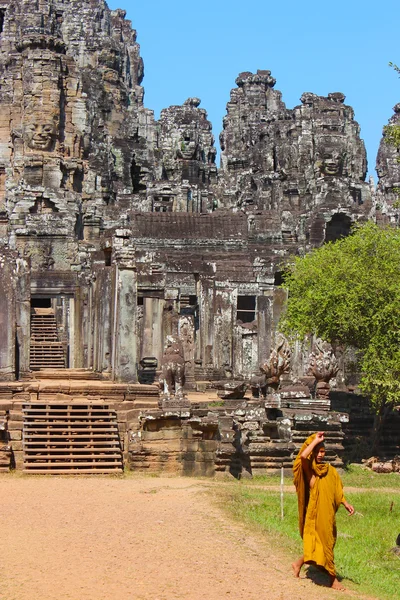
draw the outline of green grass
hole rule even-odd
[[[400,494],[400,473],[387,473],[389,474],[376,473],[370,470],[357,465],[351,465],[345,469],[341,476],[344,486],[358,487],[363,488],[371,488],[375,489],[380,488],[388,488],[397,490]]]
[[[348,501],[355,506],[356,513],[351,518],[342,506],[339,510],[337,516],[338,539],[335,549],[335,562],[339,578],[343,578],[343,583],[347,588],[355,590],[362,594],[372,595],[382,600],[398,600],[400,585],[400,558],[389,550],[395,546],[395,540],[400,531],[400,476],[396,474],[391,475],[371,473],[360,468],[353,467],[343,474],[344,486],[359,487],[360,491],[349,491],[346,495]],[[266,533],[273,546],[286,550],[288,554],[288,562],[293,557],[297,558],[302,552],[302,545],[298,529],[297,500],[290,479],[285,477],[284,498],[284,519],[281,521],[280,492],[267,488],[272,485],[279,485],[280,481],[278,477],[258,477],[253,480],[234,482],[222,487],[220,492],[224,507],[232,515],[249,526]]]
[[[390,473],[388,474],[376,473],[357,464],[351,464],[341,472],[341,477],[345,488],[348,487],[356,487],[372,489],[383,488],[396,490],[400,493],[400,473]],[[254,476],[253,478],[244,480],[249,487],[262,485],[269,486],[273,486],[280,485],[280,475],[267,475],[265,476]],[[292,477],[284,477],[284,484],[285,488],[293,487],[293,481]]]

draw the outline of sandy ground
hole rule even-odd
[[[266,536],[250,533],[242,526],[232,522],[213,501],[212,487],[219,484],[206,480],[174,478],[130,477],[126,478],[100,477],[15,476],[6,474],[1,476],[0,515],[1,548],[0,557],[0,598],[7,600],[171,600],[179,599],[214,600],[225,598],[232,600],[305,600],[315,596],[320,600],[352,597],[365,599],[353,593],[332,591],[305,578],[297,580],[292,576],[288,557],[271,549]]]

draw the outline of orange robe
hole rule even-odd
[[[303,539],[304,551],[304,562],[318,565],[326,569],[332,576],[336,576],[333,551],[336,541],[336,523],[335,516],[340,504],[344,501],[343,488],[339,474],[334,467],[326,463],[318,464],[313,460],[312,453],[308,458],[316,478],[313,488],[310,487],[303,469],[301,455],[305,448],[312,442],[316,434],[312,434],[305,442],[299,452],[293,465],[294,481],[298,498],[299,522],[300,535]]]

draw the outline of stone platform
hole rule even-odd
[[[275,394],[273,406],[270,399],[254,398],[247,394],[243,398],[222,400],[214,389],[206,389],[202,392],[187,391],[184,402],[170,402],[160,399],[159,388],[155,385],[114,383],[89,371],[79,370],[52,370],[35,373],[30,380],[0,383],[0,417],[3,423],[3,450],[1,454],[0,468],[6,469],[13,468],[27,470],[28,427],[26,415],[41,411],[46,419],[47,446],[36,454],[51,458],[55,446],[63,444],[61,434],[70,434],[69,440],[76,440],[87,417],[73,421],[75,437],[71,435],[71,428],[65,420],[57,421],[54,414],[62,410],[68,415],[77,410],[90,412],[90,408],[105,408],[115,414],[119,443],[124,467],[141,472],[170,472],[183,475],[231,475],[239,477],[278,471],[283,468],[290,473],[294,457],[305,438],[316,430],[325,430],[327,443],[327,460],[338,467],[342,466],[343,434],[342,425],[348,421],[347,414],[329,411],[329,405],[307,398]],[[43,431],[37,414],[34,436]],[[51,471],[51,467],[42,467],[42,459],[37,468],[41,472]],[[101,422],[90,426],[92,430],[102,426]],[[65,451],[74,445],[70,441]],[[58,439],[51,438],[55,431]],[[70,458],[74,464],[80,461]],[[36,462],[33,457],[28,464]],[[93,436],[89,441],[93,447]]]

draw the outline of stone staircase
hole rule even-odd
[[[123,464],[116,412],[104,404],[47,404],[31,403],[22,405],[23,424],[22,435],[23,457],[23,470],[27,473],[45,474],[102,473],[120,473],[123,469]]]
[[[62,342],[60,342],[58,335],[57,326],[53,310],[48,308],[34,308],[31,315],[31,334],[30,357],[30,370],[37,370],[47,368],[65,368],[65,354]]]

